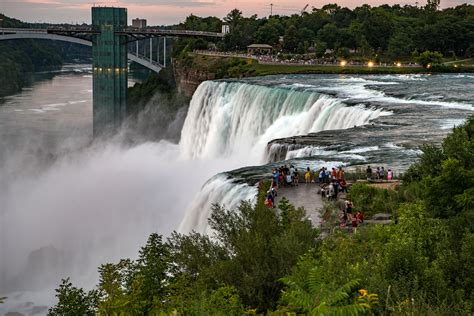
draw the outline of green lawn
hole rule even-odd
[[[305,65],[278,65],[256,64],[253,67],[258,75],[287,74],[396,74],[419,73],[425,73],[428,71],[421,67],[378,67],[356,66],[347,66],[343,67],[339,66]]]

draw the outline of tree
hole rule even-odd
[[[298,45],[298,32],[295,26],[291,25],[286,31],[284,37],[284,48],[289,51],[294,52],[296,49]]]
[[[74,287],[68,278],[62,280],[58,289],[56,289],[56,296],[58,299],[58,303],[48,311],[48,315],[53,316],[74,316],[79,315],[92,316],[96,315],[96,306],[98,299],[98,295],[97,291],[90,291],[89,293],[85,293],[83,289]]]
[[[328,24],[326,24],[323,28],[319,30],[317,36],[319,41],[324,42],[326,43],[328,48],[332,49],[336,47],[338,42],[339,42],[339,31],[336,25],[332,23]]]
[[[427,0],[427,4],[425,6],[425,10],[430,11],[428,12],[433,12],[438,10],[440,4],[440,0]]]
[[[264,44],[274,45],[278,43],[279,39],[279,33],[276,27],[275,27],[269,23],[266,23],[266,24],[260,27],[257,32],[255,36],[256,40],[256,42]]]
[[[422,66],[426,68],[428,68],[434,65],[442,64],[443,60],[443,56],[442,54],[438,52],[424,51],[424,52],[419,55],[419,56],[415,57],[416,62],[418,63]]]

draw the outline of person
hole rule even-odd
[[[339,167],[339,169],[337,173],[337,179],[338,181],[342,181],[344,178],[344,172],[342,168],[343,167]]]
[[[358,222],[358,220],[356,216],[354,216],[351,221],[352,223],[352,230],[354,234],[357,232]]]
[[[299,184],[299,172],[297,168],[295,168],[293,180],[294,181],[294,185],[298,186]]]
[[[370,180],[372,177],[372,170],[370,166],[370,164],[367,168],[366,172],[367,176],[367,180]]]
[[[267,206],[271,208],[275,208],[275,190],[273,188],[269,188],[271,189],[267,192]]]
[[[380,170],[380,179],[384,180],[385,178],[385,170],[383,166],[382,166]]]
[[[324,167],[320,169],[319,176],[319,182],[320,184],[323,183],[325,176],[325,174]]]
[[[289,171],[292,178],[293,180],[295,176],[295,170],[296,170],[294,166],[292,165],[290,165],[290,167]]]
[[[325,181],[326,183],[330,183],[330,172],[325,166],[324,170],[325,168]]]
[[[387,180],[393,180],[393,173],[391,169],[388,169],[387,176]]]
[[[341,215],[340,228],[341,229],[345,229],[347,224],[348,217],[346,212],[344,210]]]
[[[334,192],[334,200],[337,200],[338,194],[340,188],[339,187],[339,182],[335,180],[333,180]]]
[[[275,185],[278,189],[279,179],[279,173],[278,169],[274,169],[272,173],[273,178],[273,182],[275,182]]]
[[[335,180],[337,177],[337,173],[335,168],[332,168],[331,176],[331,180]]]
[[[275,179],[272,179],[271,189],[274,191],[274,195],[276,198],[278,190],[278,185]]]
[[[359,223],[363,223],[364,221],[364,214],[359,210],[358,210],[355,217],[356,217]]]
[[[345,210],[348,215],[349,219],[352,219],[353,215],[352,217],[353,209],[353,205],[351,201],[347,201],[347,199],[345,202],[346,206]]]
[[[310,169],[308,166],[306,172],[304,176],[305,182],[306,184],[311,183],[311,174]]]
[[[292,185],[293,181],[293,179],[290,173],[287,173],[286,176],[286,184],[290,186]]]
[[[377,167],[376,172],[376,179],[380,179],[380,167]]]
[[[349,193],[348,192],[347,185],[347,181],[346,183],[345,179],[343,179],[338,183],[340,184],[341,192]]]
[[[328,200],[335,200],[336,194],[335,190],[336,190],[334,183],[335,182],[331,182],[329,185],[328,190]]]

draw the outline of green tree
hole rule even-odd
[[[279,39],[279,34],[278,29],[269,23],[267,23],[259,28],[255,36],[256,40],[256,42],[265,44],[274,45],[278,43]]]
[[[58,289],[56,289],[56,296],[58,299],[58,303],[48,311],[48,315],[53,316],[71,316],[82,315],[91,316],[96,315],[96,307],[98,299],[98,293],[95,291],[90,291],[89,293],[85,293],[83,289],[74,287],[68,278],[62,280]]]
[[[443,56],[442,54],[438,52],[424,51],[424,52],[419,55],[419,56],[415,57],[416,62],[418,63],[425,68],[440,64],[443,62]]]
[[[284,48],[289,51],[294,52],[296,49],[298,45],[298,33],[297,28],[293,25],[291,25],[286,31],[284,37]]]

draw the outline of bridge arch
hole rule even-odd
[[[28,32],[23,33],[7,34],[0,35],[0,40],[7,40],[30,39],[37,39],[52,40],[69,42],[92,47],[92,43],[91,41],[79,38],[61,35],[47,33],[41,32]],[[150,62],[150,60],[128,53],[128,59],[141,65],[157,73],[159,73],[163,67],[159,64],[155,62]]]

